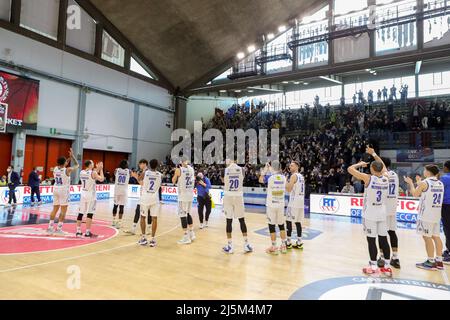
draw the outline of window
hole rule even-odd
[[[105,31],[103,31],[102,54],[102,59],[123,67],[124,65],[125,50],[119,44],[116,40]]]
[[[417,43],[417,30],[415,22],[408,23],[386,28],[379,28],[376,32],[376,48],[377,54],[387,54],[412,49],[416,47]],[[401,17],[407,16],[416,13],[416,1],[407,0],[385,5],[376,8],[376,12],[378,21],[380,23]]]
[[[292,52],[287,45],[291,38],[293,31],[294,30],[290,29],[273,40],[267,44],[267,56],[274,56],[288,54],[292,57]],[[268,73],[278,72],[290,70],[292,69],[292,59],[285,59],[283,60],[274,61],[266,64],[266,69]]]
[[[431,73],[419,75],[419,87],[420,89],[419,96],[428,96],[448,94],[450,93],[450,71],[445,71],[443,72]]]
[[[446,15],[444,16],[440,16],[429,19],[424,19],[424,47],[428,47],[438,45],[442,45],[449,44],[450,28],[450,15]],[[433,1],[428,0],[424,1],[425,11],[432,10],[440,9],[444,8],[446,4],[446,0],[439,0]]]
[[[145,67],[133,57],[131,57],[130,66],[130,70],[146,77],[148,77],[152,79],[154,79],[155,78],[151,75],[150,74],[146,67]]]
[[[286,95],[286,106],[291,109],[301,108],[305,104],[313,105],[316,95],[319,96],[319,100],[321,105],[325,105],[329,103],[331,105],[338,105],[341,97],[341,86],[336,86],[326,87],[287,92]]]
[[[415,92],[415,76],[406,76],[402,77],[393,78],[376,80],[371,81],[348,84],[344,85],[344,93],[347,103],[351,103],[354,94],[360,90],[364,92],[365,98],[370,90],[374,90],[374,99],[376,99],[378,89],[382,90],[385,86],[389,90],[394,84],[396,87],[398,92],[402,85],[408,85],[408,96],[414,96]]]
[[[231,68],[227,70],[212,80],[215,81],[221,80],[225,79],[228,79],[228,74],[229,76],[232,72],[232,68]]]
[[[94,54],[95,50],[96,23],[94,19],[89,16],[74,0],[69,0],[68,5],[71,6],[77,6],[80,10],[81,16],[80,23],[81,29],[73,28],[67,28],[66,39],[66,44],[72,47],[90,54]]]
[[[21,19],[20,23],[21,27],[25,28],[54,40],[57,40],[59,9],[59,0],[21,0]]]
[[[0,0],[0,19],[3,20],[8,21],[10,20],[11,6],[11,0]]]
[[[324,62],[328,61],[328,44],[325,40],[321,42],[315,43],[298,47],[298,64],[299,68],[304,67],[308,67],[319,64],[324,64]],[[298,31],[299,35],[299,39],[307,39],[312,37],[328,33],[328,21],[326,20],[324,21],[299,26]]]
[[[326,5],[326,6],[319,10],[313,14],[309,16],[304,17],[301,19],[301,23],[303,24],[307,24],[313,22],[324,20],[327,18],[327,13],[329,10],[329,5]]]
[[[367,2],[367,0],[351,0],[353,1],[345,0],[335,0],[335,6],[334,15],[340,15],[348,13],[362,10],[368,7]]]

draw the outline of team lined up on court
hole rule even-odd
[[[398,198],[399,179],[397,174],[389,168],[391,163],[389,159],[380,157],[368,146],[366,152],[374,158],[373,163],[361,162],[348,168],[348,173],[365,183],[364,204],[362,215],[362,225],[367,239],[370,262],[363,272],[368,275],[393,277],[392,267],[400,269],[400,262],[398,254],[397,219],[396,215]],[[266,211],[271,242],[266,252],[273,255],[286,254],[289,249],[303,249],[302,230],[305,208],[305,180],[300,171],[300,164],[294,161],[289,166],[290,174],[289,178],[282,174],[280,163],[276,160],[266,164],[261,173],[259,180],[267,186]],[[159,162],[155,160],[140,160],[139,165],[139,173],[134,173],[128,167],[128,162],[124,159],[115,172],[115,187],[112,226],[118,229],[122,228],[124,209],[128,199],[128,186],[131,175],[141,184],[140,197],[131,229],[123,232],[135,236],[137,225],[140,220],[141,234],[138,245],[155,247],[158,222],[161,210],[161,196],[162,174],[158,172]],[[424,167],[424,180],[418,179],[415,184],[410,177],[404,177],[412,195],[420,198],[417,232],[423,236],[427,254],[427,261],[415,264],[419,268],[430,270],[443,270],[445,262],[442,257],[443,245],[440,236],[440,223],[444,194],[444,184],[438,180],[439,168],[433,164]],[[223,212],[226,219],[226,233],[227,243],[222,249],[225,254],[233,254],[232,226],[234,219],[238,219],[244,242],[243,251],[248,254],[254,251],[249,241],[245,215],[243,182],[244,178],[244,169],[228,159],[222,177],[224,185]],[[178,212],[183,233],[178,245],[190,245],[196,238],[191,211],[194,199],[195,173],[188,160],[184,160],[176,170],[172,181],[178,188]],[[62,157],[58,159],[54,172],[54,205],[50,218],[48,233],[63,234],[63,225],[69,202],[70,174],[80,167],[71,150],[68,159]],[[103,164],[87,160],[80,173],[81,191],[76,237],[83,236],[81,225],[86,214],[86,227],[83,237],[97,237],[91,231],[92,220],[95,213],[96,195],[95,183],[104,181]],[[281,242],[277,241],[276,227],[279,227]],[[295,225],[297,237],[292,239],[293,225]],[[151,239],[147,240],[147,231],[150,226]],[[370,174],[361,171],[369,166]],[[285,196],[290,197],[286,208],[285,204]],[[54,219],[60,209],[58,220]]]

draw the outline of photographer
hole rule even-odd
[[[204,173],[198,173],[196,180],[197,197],[198,207],[198,212],[200,223],[200,229],[203,229],[204,227],[208,227],[208,223],[212,205],[211,198],[209,194],[211,187],[211,183],[209,179],[202,174]],[[206,206],[206,212],[205,219],[203,212]],[[205,220],[205,224],[204,223]]]

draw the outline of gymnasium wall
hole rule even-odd
[[[193,96],[188,99],[187,105],[186,128],[193,133],[194,121],[200,121],[202,117],[206,123],[214,116],[215,108],[221,109],[225,111],[229,109],[232,105],[238,102],[236,98],[230,97],[220,97],[198,96]]]
[[[83,148],[88,149],[132,153],[137,141],[139,155],[153,155],[162,160],[171,150],[170,135],[171,129],[166,127],[166,121],[173,121],[173,114],[156,108],[168,110],[172,105],[172,95],[165,89],[109,68],[97,64],[31,39],[0,28],[0,61],[9,63],[31,70],[24,75],[40,81],[40,96],[38,116],[38,131],[28,131],[26,135],[51,136],[50,129],[55,128],[60,138],[75,140],[77,136],[77,126],[80,104],[80,88],[70,82],[87,85],[95,90],[86,92],[86,103],[84,132],[79,135],[84,135]],[[139,124],[134,125],[135,113],[138,108],[142,112]],[[18,72],[1,65],[0,70],[16,73]],[[115,95],[135,100],[131,102],[110,95]],[[45,75],[36,75],[36,71]],[[157,107],[144,106],[146,104]]]

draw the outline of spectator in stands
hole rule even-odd
[[[200,223],[200,229],[203,229],[204,227],[208,227],[208,223],[212,207],[212,203],[210,194],[211,184],[210,180],[200,172],[196,178],[197,199],[198,205],[198,212]],[[206,207],[206,212],[204,216],[204,210]]]
[[[362,182],[354,177],[353,176],[351,181],[353,182],[354,192],[355,193],[360,194],[358,193],[363,193],[364,189]]]
[[[352,186],[350,181],[348,180],[347,179],[345,186],[342,188],[341,193],[352,194],[356,193],[355,192],[355,190],[353,186]]]
[[[382,88],[383,97],[383,101],[387,101],[388,99],[388,89],[384,86],[383,90]]]
[[[10,205],[16,206],[17,204],[17,200],[15,192],[17,187],[20,185],[20,177],[18,173],[14,171],[14,167],[12,165],[8,167],[7,172],[8,174],[7,179],[9,190],[9,199],[7,207],[12,206]]]
[[[397,102],[397,88],[395,86],[395,84],[394,84],[391,89],[390,88],[392,98],[396,100]]]
[[[382,97],[382,93],[381,89],[378,89],[377,96],[377,101],[380,102],[381,102]]]
[[[445,235],[445,250],[443,254],[443,261],[450,264],[450,161],[446,161],[444,165],[444,175],[440,178],[444,185],[444,197],[442,209],[442,219],[443,227]]]
[[[4,174],[0,179],[0,187],[3,187],[7,186],[7,178]]]
[[[40,193],[40,180],[41,180],[36,167],[30,172],[28,179],[28,184],[31,189],[31,205],[38,204],[38,205],[42,204]],[[34,196],[35,194],[37,198],[37,202],[33,201],[35,200]]]

